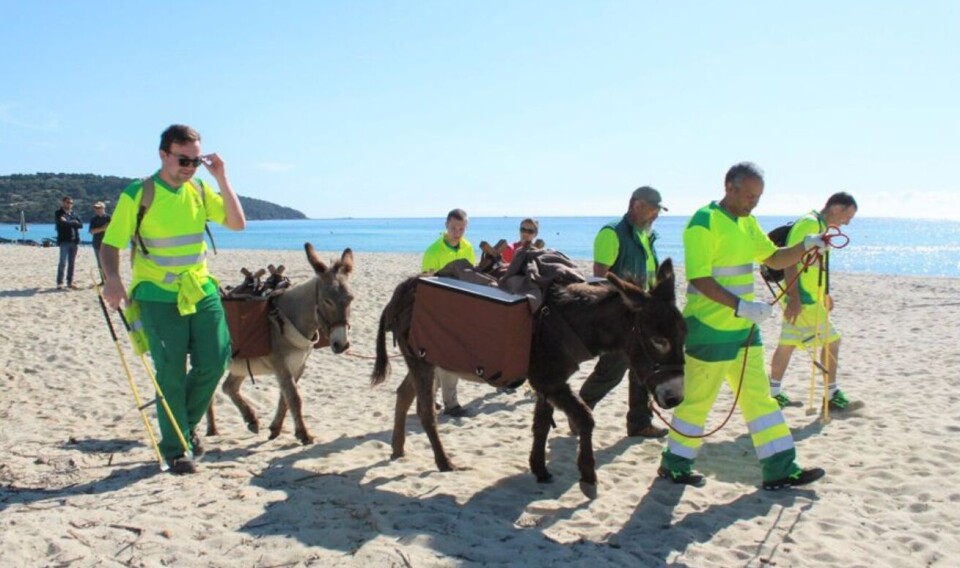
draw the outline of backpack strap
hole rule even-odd
[[[137,244],[146,257],[149,253],[140,234],[140,227],[143,219],[147,211],[151,205],[155,195],[155,185],[151,175],[143,180],[143,186],[140,204],[137,215],[134,236],[134,241],[130,244],[132,245],[131,256],[131,265],[137,252]]]
[[[143,187],[140,204],[137,215],[131,254],[131,264],[136,254],[138,245],[143,255],[148,256],[149,252],[144,243],[140,233],[140,227],[143,219],[152,204],[155,194],[155,185],[151,175],[143,180]],[[192,178],[189,182],[199,194],[204,211],[206,217],[206,206],[205,193],[202,182]],[[217,254],[214,238],[208,224],[205,219],[204,229],[209,238],[214,254]]]

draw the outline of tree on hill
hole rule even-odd
[[[103,176],[91,174],[37,173],[0,176],[0,223],[18,223],[21,209],[28,223],[52,224],[54,211],[58,208],[63,197],[68,196],[74,198],[74,209],[84,215],[92,212],[92,204],[98,201],[106,203],[110,212],[117,198],[134,179],[115,176]],[[273,220],[306,219],[305,215],[297,210],[258,199],[239,196],[248,220]]]

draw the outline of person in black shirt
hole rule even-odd
[[[111,219],[111,217],[105,213],[105,205],[102,201],[98,201],[93,206],[95,214],[89,221],[88,226],[88,230],[92,237],[92,243],[98,268],[100,267],[100,259],[99,257],[100,247],[103,240],[104,234]]]
[[[73,199],[65,196],[62,200],[62,207],[55,212],[55,220],[57,235],[57,241],[60,251],[57,275],[57,289],[64,289],[64,271],[66,267],[66,285],[71,289],[79,289],[73,282],[74,276],[75,261],[80,240],[79,231],[82,227],[82,222],[73,211]]]

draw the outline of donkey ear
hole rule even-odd
[[[622,279],[612,272],[608,272],[606,276],[608,281],[610,281],[620,294],[627,306],[632,310],[639,310],[643,308],[648,296],[641,288],[630,282]]]
[[[321,274],[327,271],[327,266],[322,261],[311,243],[306,242],[304,246],[306,253],[308,262],[309,262],[317,274]]]
[[[675,275],[673,270],[672,259],[668,258],[663,261],[658,271],[656,287],[652,290],[652,294],[670,303],[676,303],[675,282]]]
[[[351,274],[353,267],[353,256],[351,248],[346,248],[343,252],[340,259],[339,264],[339,270],[342,274],[347,275]]]

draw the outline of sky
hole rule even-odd
[[[144,177],[159,168],[158,136],[170,123],[190,124],[203,135],[203,151],[220,153],[237,193],[296,208],[313,218],[364,217],[441,217],[457,206],[474,216],[615,216],[624,213],[631,191],[642,184],[659,188],[670,214],[687,215],[723,194],[723,175],[734,162],[753,161],[766,172],[766,190],[755,215],[788,215],[819,207],[836,190],[853,193],[866,217],[960,218],[960,2],[813,1],[809,2],[466,1],[106,1],[0,0],[0,174],[58,172]]]

